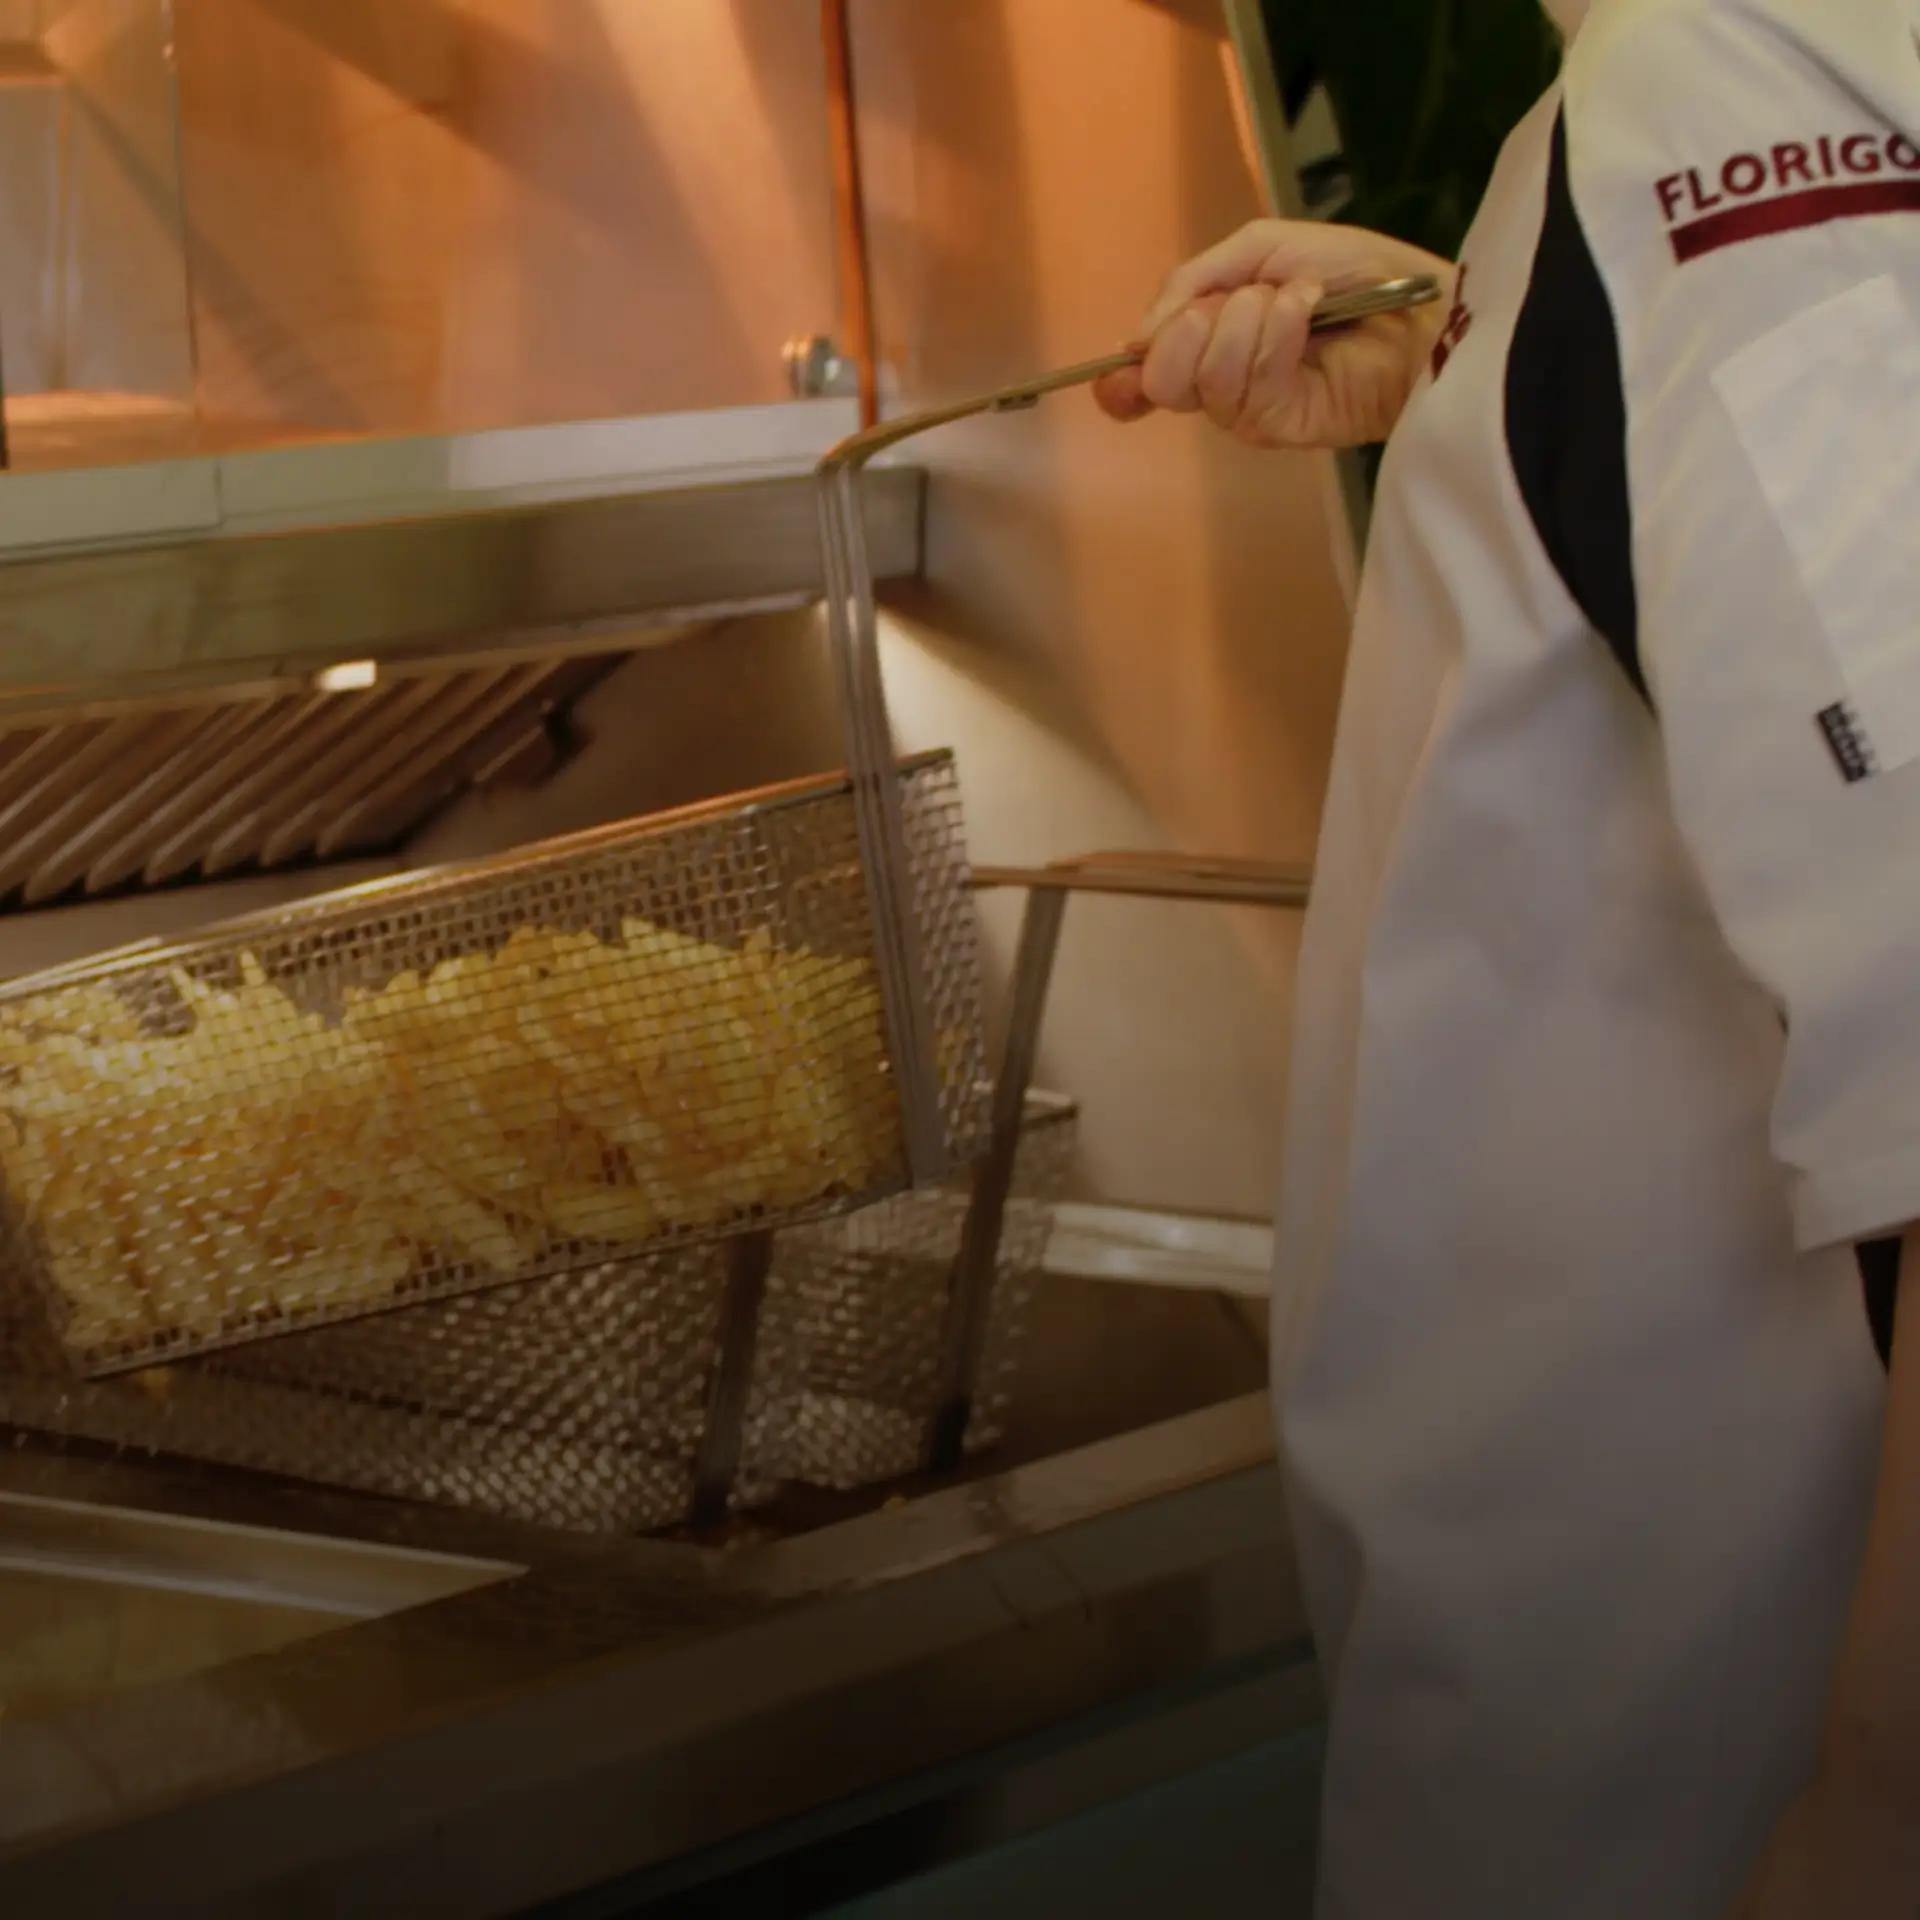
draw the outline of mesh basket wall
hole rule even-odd
[[[606,1532],[649,1531],[687,1517],[725,1291],[724,1249],[688,1247],[627,1267],[603,1267],[442,1301],[216,1354],[136,1375],[93,1381],[78,1376],[50,1333],[36,1292],[17,1274],[0,1276],[0,1422],[99,1443],[283,1475],[362,1492],[470,1508],[538,1525]]]
[[[536,1525],[609,1533],[651,1532],[688,1518],[727,1293],[727,1247],[711,1244],[403,1309],[103,1381],[81,1378],[49,1330],[37,1292],[19,1271],[0,1268],[0,1424],[399,1498],[469,1508]],[[848,1490],[913,1472],[931,1414],[952,1264],[958,1252],[967,1190],[961,1181],[780,1236],[762,1312],[736,1505],[761,1504],[788,1478]],[[1038,1115],[1023,1145],[1001,1254],[971,1446],[999,1437],[1013,1389],[1024,1315],[1074,1141],[1070,1111]]]
[[[377,1313],[625,1262],[732,1233],[818,1219],[904,1187],[902,1144],[852,802],[845,783],[829,781],[577,836],[504,858],[308,902],[190,940],[16,983],[0,994],[0,1251],[34,1282],[73,1361],[92,1376],[132,1370]],[[977,1141],[983,1073],[979,942],[952,758],[935,754],[902,766],[914,900],[940,1054],[944,1121],[957,1163]]]
[[[919,1468],[935,1403],[952,1279],[971,1188],[960,1181],[896,1196],[842,1218],[780,1236],[763,1315],[762,1345],[769,1398],[791,1379],[792,1401],[769,1427],[770,1476],[846,1491],[909,1475]],[[1074,1153],[1077,1117],[1069,1107],[1030,1109],[998,1255],[984,1355],[966,1445],[976,1451],[1002,1438],[1014,1387],[1026,1314]]]

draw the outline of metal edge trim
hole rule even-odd
[[[42,972],[0,982],[0,1005],[164,963],[168,958],[198,958],[254,935],[282,936],[339,911],[393,900],[422,901],[482,878],[535,873],[551,862],[627,841],[641,841],[719,819],[751,818],[850,794],[852,778],[844,774],[806,777],[542,841],[495,855],[387,876],[209,925],[185,940],[158,938]],[[905,776],[954,762],[951,749],[929,749],[900,759],[896,765]]]

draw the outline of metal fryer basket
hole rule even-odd
[[[853,1214],[782,1234],[777,1246],[762,1323],[763,1399],[789,1396],[768,1426],[763,1476],[842,1491],[870,1486],[916,1473],[926,1462],[931,1427],[939,1413],[956,1271],[972,1186],[970,1177],[897,1195]],[[1052,1229],[1053,1207],[1065,1189],[1076,1138],[1077,1110],[1057,1096],[1030,1094],[989,1285],[984,1345],[964,1443],[973,1452],[1004,1438],[1028,1307]]]
[[[0,1268],[0,1424],[142,1452],[265,1472],[355,1491],[470,1509],[545,1527],[630,1535],[680,1524],[695,1513],[716,1414],[713,1386],[736,1327],[730,1273],[736,1243],[686,1246],[651,1257],[434,1301],[102,1381],[79,1378],[50,1331],[35,1288],[19,1270]],[[757,1506],[789,1479],[841,1490],[872,1486],[916,1471],[938,1403],[940,1358],[969,1187],[960,1179],[778,1235],[753,1338],[751,1383],[724,1505]],[[987,1343],[967,1444],[985,1447],[1002,1435],[1026,1309],[1074,1142],[1072,1106],[1033,1096],[995,1270]]]
[[[902,1189],[909,1173],[851,782],[819,780],[555,841],[501,858],[382,883],[9,985],[0,1000],[0,1250],[36,1282],[74,1363],[99,1377],[335,1322],[820,1217]],[[896,775],[940,1081],[939,1119],[954,1158],[969,1158],[983,1116],[979,941],[950,755],[907,761]]]
[[[690,1513],[706,1417],[707,1385],[726,1310],[726,1249],[687,1246],[627,1267],[602,1267],[436,1302],[215,1354],[139,1375],[94,1381],[78,1378],[48,1328],[42,1306],[24,1275],[0,1272],[0,1422],[72,1439],[294,1478],[366,1493],[477,1510],[530,1524],[603,1533],[637,1533],[679,1523]],[[780,1356],[767,1354],[778,1392]]]

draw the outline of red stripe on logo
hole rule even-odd
[[[1671,239],[1677,261],[1684,263],[1723,248],[1770,235],[1816,226],[1841,219],[1889,213],[1920,211],[1920,179],[1898,179],[1819,187],[1760,202],[1735,207],[1672,230]]]

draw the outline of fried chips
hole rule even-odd
[[[880,996],[869,963],[777,948],[763,933],[737,946],[709,945],[630,918],[617,938],[521,929],[500,949],[397,975],[378,991],[350,989],[331,1019],[295,1003],[251,952],[239,955],[238,978],[217,984],[177,966],[151,976],[172,1003],[161,1012],[98,980],[0,1006],[0,1174],[44,1253],[46,1274],[68,1308],[64,1340],[83,1355],[185,1345],[514,1277],[867,1190],[898,1168],[897,1117]]]

